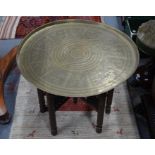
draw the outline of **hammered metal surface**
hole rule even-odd
[[[37,87],[47,92],[57,95],[64,96],[79,97],[83,97],[95,95],[100,94],[109,90],[113,88],[120,83],[126,80],[135,70],[138,64],[139,57],[137,48],[131,40],[123,33],[108,26],[104,24],[99,24],[94,22],[74,20],[66,20],[46,25],[33,32],[28,36],[25,39],[21,45],[20,44],[19,51],[17,57],[17,62],[22,74],[27,80],[31,82]]]

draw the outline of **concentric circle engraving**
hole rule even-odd
[[[39,88],[50,93],[63,96],[71,96],[76,97],[89,96],[96,95],[109,90],[113,88],[121,82],[127,79],[134,71],[137,66],[138,62],[138,54],[137,49],[132,41],[128,38],[122,33],[108,26],[107,25],[75,20],[76,21],[63,21],[58,24],[45,26],[37,31],[29,35],[24,41],[21,45],[17,59],[19,67],[21,71],[25,78],[31,82]]]
[[[70,71],[76,72],[80,70],[80,71],[84,71],[93,69],[97,65],[99,61],[102,57],[102,53],[99,52],[95,54],[93,54],[93,50],[95,50],[91,43],[92,42],[86,41],[82,41],[78,42],[69,42],[62,45],[60,46],[63,46],[63,49],[58,48],[54,50],[58,51],[59,52],[54,52],[52,56],[52,60],[55,65],[60,67],[60,68],[65,70]]]

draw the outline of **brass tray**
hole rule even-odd
[[[63,20],[61,21],[53,22],[40,27],[35,30],[26,37],[21,44],[18,49],[17,59],[17,63],[21,72],[26,79],[42,90],[56,95],[74,97],[84,97],[96,95],[100,94],[109,90],[113,88],[131,76],[137,67],[139,60],[139,54],[137,48],[131,39],[126,35],[120,31],[113,28],[105,24],[82,20]]]

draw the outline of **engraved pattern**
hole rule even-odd
[[[75,22],[68,22],[45,27],[38,31],[33,34],[26,40],[21,49],[18,57],[18,61],[19,67],[21,71],[25,78],[31,82],[39,88],[47,92],[58,95],[65,96],[72,96],[76,97],[89,96],[96,95],[109,90],[128,78],[135,69],[137,65],[138,61],[138,54],[136,49],[131,41],[120,33],[115,30],[111,29],[105,25]]]

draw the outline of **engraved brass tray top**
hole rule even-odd
[[[74,97],[84,97],[96,95],[106,92],[113,88],[131,76],[137,67],[139,60],[139,56],[137,48],[131,39],[124,34],[124,33],[105,24],[82,20],[64,20],[60,21],[54,22],[45,25],[38,28],[27,36],[20,45],[18,49],[17,59],[17,63],[21,72],[26,79],[42,90],[55,95]]]

